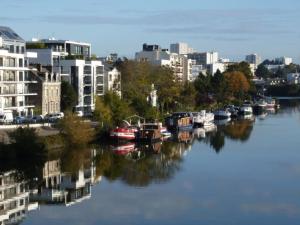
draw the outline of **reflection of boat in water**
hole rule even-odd
[[[129,153],[130,152],[135,151],[135,144],[133,143],[128,143],[121,145],[111,146],[112,151],[116,154],[121,155],[125,155]]]
[[[192,141],[193,139],[193,132],[191,131],[181,131],[175,134],[174,135],[176,141],[181,142],[187,143]]]
[[[217,126],[213,123],[209,123],[211,124],[208,124],[205,126],[204,127],[206,133],[212,132],[216,130],[217,128]]]
[[[252,115],[254,114],[250,114],[248,115],[244,115],[240,117],[240,119],[245,120],[251,120],[252,121],[256,118]]]
[[[232,120],[230,119],[232,118],[226,118],[228,119],[216,120],[215,119],[215,124],[221,126],[221,125],[225,125]]]
[[[205,138],[206,136],[206,132],[204,128],[195,128],[193,132],[195,137],[200,138]]]
[[[257,116],[258,119],[263,120],[267,117],[268,113],[266,112],[264,112],[258,115]]]

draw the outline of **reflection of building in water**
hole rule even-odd
[[[46,162],[43,169],[43,180],[42,185],[39,186],[37,190],[33,191],[31,196],[31,200],[35,200],[49,204],[64,204],[67,206],[80,202],[91,197],[91,186],[96,183],[100,182],[101,178],[102,177],[96,178],[96,168],[92,160],[89,167],[85,168],[82,166],[78,171],[70,173],[62,172],[61,167],[61,162],[59,159]]]
[[[13,224],[17,224],[21,222],[25,218],[27,211],[37,209],[38,205],[37,203],[33,203],[29,204],[29,195],[28,184],[23,181],[18,181],[16,172],[11,171],[0,175],[0,225]]]

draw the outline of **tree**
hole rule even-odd
[[[258,77],[265,78],[269,78],[271,75],[270,71],[268,70],[264,64],[260,64],[257,68],[256,72],[255,73],[256,76]]]
[[[201,104],[204,103],[206,103],[210,101],[209,96],[210,93],[212,93],[211,78],[213,77],[210,75],[205,75],[201,73],[199,75],[194,82],[195,88],[197,92],[198,96],[198,100],[197,102]]]
[[[252,79],[253,75],[251,70],[250,65],[249,63],[242,61],[244,62],[237,63],[230,65],[229,66],[227,70],[225,71],[228,72],[242,72],[246,78],[250,81]]]
[[[247,79],[243,73],[241,72],[228,72],[224,74],[228,87],[228,89],[232,97],[236,97],[236,98],[240,99],[249,91],[250,87],[250,85]]]
[[[61,86],[61,110],[64,111],[72,111],[74,106],[77,104],[77,95],[72,85],[65,81],[62,81]]]
[[[65,115],[63,119],[59,121],[58,126],[60,133],[63,137],[65,141],[65,145],[68,147],[76,147],[76,148],[85,146],[93,140],[95,134],[93,129],[91,127],[90,123],[85,122],[79,117],[70,112],[66,112]]]
[[[110,107],[105,104],[104,103],[103,98],[97,95],[96,100],[94,113],[94,117],[99,123],[100,121],[101,126],[108,129],[109,128],[111,127],[113,122],[112,119],[112,113]]]
[[[224,101],[225,98],[226,100],[227,94],[227,85],[226,80],[224,74],[219,71],[221,70],[217,70],[217,71],[212,78],[211,81],[212,88],[215,94],[215,97],[218,103],[219,102]]]

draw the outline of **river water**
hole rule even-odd
[[[26,176],[10,178],[11,187],[27,186],[22,193],[24,200],[12,191],[6,192],[6,198],[0,195],[0,224],[14,221],[26,225],[43,225],[120,224],[190,224],[203,224],[207,225],[224,224],[258,224],[263,225],[298,224],[300,219],[300,106],[297,101],[291,102],[283,101],[281,110],[256,117],[232,122],[213,128],[177,134],[172,140],[150,146],[135,146],[131,144],[124,146],[95,146],[91,148],[50,155],[40,166],[34,166],[34,177]],[[2,180],[21,170],[7,167],[2,172]],[[17,203],[10,203],[11,210],[1,210],[1,205],[16,199]],[[24,164],[23,170],[32,166]]]

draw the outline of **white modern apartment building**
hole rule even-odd
[[[62,80],[68,81],[75,89],[77,93],[78,97],[78,101],[76,107],[76,111],[82,111],[86,115],[88,115],[95,110],[95,96],[103,96],[105,92],[104,85],[104,66],[101,61],[95,60],[70,60],[66,59],[60,61],[62,77]]]
[[[190,59],[196,60],[197,64],[200,65],[207,65],[214,64],[219,62],[219,56],[218,52],[205,52],[201,53],[196,52],[189,54],[188,57]]]
[[[74,88],[78,97],[77,105],[75,107],[75,111],[82,111],[84,115],[88,115],[95,109],[95,95],[101,96],[104,95],[104,65],[100,60],[92,59],[91,56],[91,44],[66,40],[44,39],[39,40],[35,39],[27,43],[27,47],[32,49],[32,51],[37,52],[37,59],[30,60],[30,64],[40,64],[46,68],[51,72],[58,73],[61,75],[61,80],[69,82]]]
[[[145,61],[158,66],[165,66],[169,67],[173,70],[175,75],[179,81],[184,82],[189,80],[191,69],[187,68],[187,66],[191,65],[191,62],[185,61],[188,59],[184,55],[180,55],[176,53],[170,53],[167,49],[163,49],[158,45],[150,45],[144,44],[143,46],[143,50],[139,52],[136,53],[135,59],[138,61]]]
[[[13,112],[14,115],[26,115],[30,114],[35,106],[28,104],[30,97],[38,94],[34,93],[30,93],[28,89],[29,84],[36,83],[31,78],[30,70],[28,66],[28,59],[36,57],[36,53],[27,52],[26,50],[25,41],[17,34],[11,29],[7,27],[0,27],[0,113],[4,113],[7,111]]]

